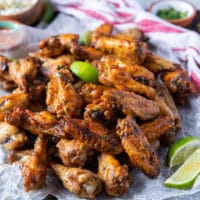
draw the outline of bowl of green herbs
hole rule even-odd
[[[148,11],[156,15],[161,18],[174,24],[177,25],[185,27],[187,26],[192,22],[196,15],[197,11],[195,7],[190,3],[184,0],[161,0],[153,3],[149,6]]]

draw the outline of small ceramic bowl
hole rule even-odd
[[[15,20],[27,25],[29,25],[33,24],[38,20],[42,13],[43,7],[43,0],[37,0],[34,4],[21,12],[16,14],[10,15],[0,15],[0,20]]]
[[[174,24],[177,25],[184,27],[188,26],[193,20],[196,16],[197,12],[196,8],[190,3],[184,0],[160,0],[151,4],[147,10],[155,15],[157,15],[158,11],[161,10],[170,8],[174,8],[175,10],[183,12],[187,12],[187,16],[185,18],[177,19],[165,19],[165,20]]]

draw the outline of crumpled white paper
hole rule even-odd
[[[46,185],[43,189],[26,193],[23,189],[22,179],[19,167],[14,165],[12,166],[5,163],[5,155],[6,153],[1,147],[0,152],[0,200],[41,200],[49,194],[56,196],[60,200],[75,200],[79,198],[68,192],[54,176],[48,175]],[[199,191],[199,185],[190,190],[179,190],[168,188],[163,185],[164,180],[171,175],[172,171],[166,167],[165,159],[167,149],[164,148],[159,151],[159,155],[161,162],[161,172],[158,178],[153,180],[148,178],[138,171],[134,169],[132,172],[133,178],[133,183],[128,193],[124,196],[115,198],[109,197],[104,194],[100,195],[97,199],[103,200],[110,199],[115,199],[117,200],[122,199],[145,200],[161,200],[168,198],[189,194],[193,194]],[[23,27],[24,31],[30,35],[26,38],[26,42],[15,52],[5,52],[11,56],[11,57],[23,55],[29,51],[36,48],[36,43],[43,38],[48,36],[66,32],[75,33],[84,33],[87,28],[78,21],[78,20],[71,17],[60,14],[54,22],[49,26],[47,30],[39,30],[27,27]],[[178,137],[183,137],[189,135],[200,136],[200,96],[191,96],[186,104],[186,105],[179,107],[183,125],[182,129],[178,135]],[[179,62],[172,52],[166,40],[159,40],[159,38],[154,37],[150,38],[150,42],[154,47],[154,51],[166,58],[174,61]],[[0,91],[0,96],[7,94],[2,91]]]

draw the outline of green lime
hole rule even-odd
[[[88,31],[86,32],[82,35],[80,39],[80,43],[81,45],[90,46],[92,38],[93,31]]]
[[[78,77],[85,82],[89,82],[96,83],[98,82],[98,71],[95,67],[90,64],[86,62],[80,61],[74,61],[70,66],[70,70]]]
[[[192,187],[196,179],[199,175],[200,171],[200,149],[196,149],[181,166],[172,176],[167,179],[164,183],[165,186],[180,189],[184,189]]]
[[[170,168],[181,164],[198,148],[200,148],[200,138],[195,137],[191,136],[187,137],[186,137],[179,140],[174,144],[170,147],[167,155],[168,165]]]

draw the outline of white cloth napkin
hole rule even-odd
[[[135,26],[139,26],[150,39],[150,43],[155,46],[158,53],[167,58],[173,61],[181,63],[187,70],[192,79],[200,89],[200,35],[194,32],[171,24],[143,10],[140,5],[136,1],[132,0],[80,0],[51,0],[55,6],[59,11],[68,15],[71,15],[77,19],[79,19],[77,23],[89,30],[91,30],[95,28],[103,22],[107,22],[113,24],[117,29],[122,30]]]

